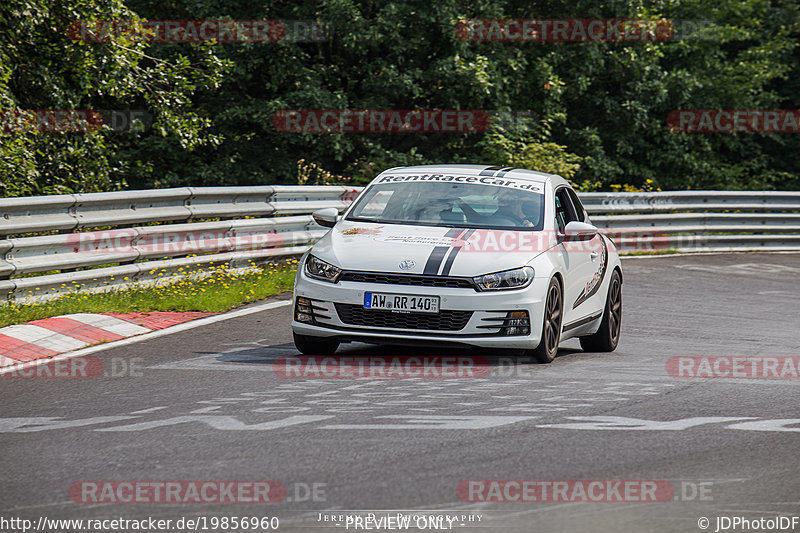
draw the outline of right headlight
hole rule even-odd
[[[311,278],[329,282],[336,283],[342,271],[341,269],[314,256],[309,254],[305,264],[305,273]]]
[[[505,290],[518,289],[526,287],[531,284],[534,278],[534,269],[529,266],[474,277],[473,280],[480,291]]]

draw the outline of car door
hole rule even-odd
[[[595,315],[602,307],[602,298],[596,298],[608,258],[602,238],[598,235],[588,241],[569,241],[564,238],[564,231],[567,224],[572,221],[587,222],[587,217],[583,207],[573,190],[565,185],[555,191],[556,222],[560,251],[565,260],[566,270],[564,293],[564,322],[565,326],[587,317]]]

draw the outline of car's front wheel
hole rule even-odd
[[[340,342],[330,340],[320,337],[314,337],[293,333],[294,344],[298,350],[305,355],[330,355],[336,352]]]
[[[557,355],[561,332],[563,313],[563,301],[561,287],[557,279],[553,278],[550,282],[547,292],[541,338],[539,345],[534,349],[525,354],[531,356],[540,363],[551,363]]]
[[[579,338],[580,344],[584,351],[591,352],[610,352],[615,350],[618,344],[620,338],[622,311],[621,277],[618,271],[614,270],[610,280],[608,293],[603,317],[598,331],[594,335],[584,336]]]

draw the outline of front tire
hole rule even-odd
[[[619,341],[621,328],[622,308],[621,278],[618,271],[614,270],[610,280],[604,315],[599,328],[595,334],[578,338],[583,351],[590,352],[611,352],[615,350]]]
[[[293,337],[294,343],[298,351],[305,355],[331,355],[335,353],[339,346],[339,342],[326,339],[322,337],[317,337],[309,336],[293,333]]]
[[[563,315],[563,302],[561,286],[556,278],[552,278],[548,286],[541,338],[539,345],[534,349],[529,351],[526,355],[531,356],[540,363],[544,364],[552,362],[557,355],[560,339]]]

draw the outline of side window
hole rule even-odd
[[[567,216],[564,207],[560,191],[555,194],[555,204],[556,222],[559,230],[563,232],[566,224],[566,220]]]
[[[559,230],[563,232],[567,223],[574,221],[582,221],[583,219],[578,218],[574,207],[568,193],[568,188],[562,187],[555,192],[556,221]]]
[[[585,221],[586,217],[585,211],[577,195],[573,189],[567,189],[574,208],[576,216],[578,221],[583,222]]]

